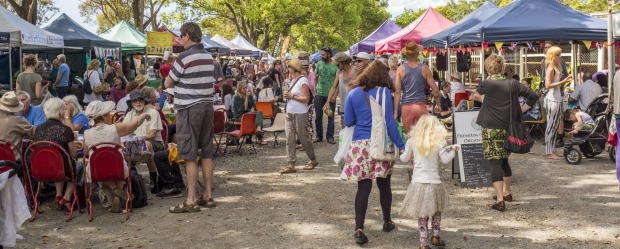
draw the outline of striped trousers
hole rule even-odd
[[[545,151],[547,155],[555,153],[555,145],[557,137],[557,131],[560,124],[561,119],[562,115],[562,102],[557,102],[553,100],[548,99],[544,99],[545,103],[545,107],[547,111],[547,115],[546,118],[547,122],[545,134],[545,140],[546,144]]]

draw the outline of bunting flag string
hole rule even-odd
[[[511,49],[513,51],[515,51],[517,47],[518,43],[516,42],[511,42],[510,50]]]
[[[586,49],[590,49],[592,44],[592,41],[588,41],[584,40],[581,42],[583,42],[586,48]]]
[[[530,50],[533,50],[533,46],[532,42],[526,42],[527,45]]]
[[[500,51],[503,45],[503,42],[495,42],[495,46],[499,52],[499,49]]]

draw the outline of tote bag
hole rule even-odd
[[[384,87],[379,87],[375,96],[371,96],[369,101],[364,90],[364,95],[372,113],[372,128],[369,143],[370,148],[369,149],[371,158],[380,161],[395,161],[399,156],[399,150],[389,137],[387,131],[385,116],[385,106],[386,92]],[[379,102],[379,96],[383,101],[383,106]]]
[[[534,140],[532,140],[521,118],[515,120],[513,117],[513,105],[512,101],[514,85],[515,83],[511,80],[510,93],[510,121],[503,147],[510,152],[518,154],[524,154],[530,151],[534,144]]]

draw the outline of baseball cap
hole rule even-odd
[[[106,59],[110,60],[114,60],[114,56],[109,54],[107,56],[106,54]]]
[[[372,58],[369,53],[363,52],[361,52],[357,54],[352,58],[356,59],[361,58],[359,59],[364,59],[371,60]]]

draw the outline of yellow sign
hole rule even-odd
[[[167,32],[147,32],[146,37],[146,53],[149,55],[163,55],[165,51],[172,51],[173,37],[171,33]]]

